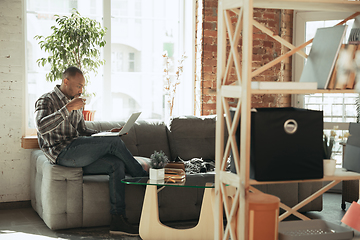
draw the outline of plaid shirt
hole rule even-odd
[[[37,130],[39,146],[50,161],[51,163],[56,164],[58,155],[69,143],[80,136],[88,136],[97,132],[97,131],[86,128],[84,119],[82,113],[83,109],[75,110],[70,113],[65,105],[71,101],[61,91],[58,84],[52,91],[41,96],[35,103],[35,118]]]

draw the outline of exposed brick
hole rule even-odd
[[[214,45],[212,44],[216,43],[216,39],[214,38],[205,38],[203,42],[206,46],[206,44],[210,45]]]
[[[204,30],[204,37],[217,37],[217,31],[209,30]]]
[[[217,16],[205,15],[204,19],[206,23],[207,22],[217,22]]]
[[[204,103],[203,106],[203,110],[208,111],[212,111],[216,109],[216,103]]]
[[[0,187],[1,191],[0,196],[0,202],[22,201],[30,199],[30,188],[28,180],[29,178],[29,160],[30,152],[21,148],[21,138],[23,134],[23,119],[24,89],[25,49],[24,30],[22,15],[23,17],[23,5],[24,1],[14,0],[2,0],[0,3],[0,81],[0,150],[1,157],[0,162]]]
[[[214,25],[217,21],[216,12],[217,0],[203,0],[204,10],[203,50],[202,68],[203,92],[202,90],[203,101],[209,102],[214,100],[216,84],[217,50],[216,46],[217,42],[217,36],[216,31],[211,31],[207,29],[215,29]],[[293,10],[260,9],[254,8],[254,19],[263,24],[277,35],[281,29],[281,35],[286,38],[289,42],[292,42],[292,22]],[[255,27],[253,27],[253,58],[252,68],[256,69],[284,53],[288,50],[279,43],[268,36]],[[287,81],[291,80],[291,59],[279,63],[255,77],[251,80],[260,81]],[[288,96],[272,94],[273,95],[266,95],[252,96],[252,101],[254,105],[265,107],[281,105],[282,106],[288,104],[292,100]],[[211,104],[201,103],[202,109],[202,114],[216,114],[216,104]],[[231,82],[237,80],[237,77],[233,67],[226,81]],[[229,14],[234,27],[238,17],[231,12]],[[229,41],[227,39],[226,56],[228,56],[230,49]],[[241,60],[241,38],[237,46]],[[282,22],[280,24],[280,14]]]
[[[205,52],[209,52],[216,53],[217,51],[217,46],[215,45],[211,45],[205,44],[204,46],[204,50]]]
[[[267,36],[266,34],[253,34],[253,39],[258,40],[265,40]]]

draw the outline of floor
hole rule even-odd
[[[134,240],[142,239],[139,237],[129,237],[122,235],[109,235],[109,227],[85,228],[53,231],[47,228],[47,227],[42,220],[32,208],[19,208],[21,209],[4,210],[0,210],[0,240],[39,240],[63,239],[70,240],[88,240],[111,239]],[[324,210],[320,212],[310,212],[305,215],[313,219],[321,219],[335,223],[340,225],[342,217],[346,213],[341,208],[341,194],[333,193],[324,193]],[[351,205],[347,202],[347,208]],[[353,238],[359,240],[360,238]]]

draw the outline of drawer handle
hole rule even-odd
[[[297,122],[293,119],[291,119],[287,120],[284,124],[284,129],[286,133],[291,134],[295,133],[297,130],[298,126]]]

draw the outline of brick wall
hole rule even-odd
[[[201,92],[201,115],[216,114],[216,80],[217,36],[217,0],[200,0],[203,5],[203,30],[202,51]],[[292,40],[292,21],[293,11],[289,10],[259,9],[254,9],[254,19],[263,24],[276,34],[281,36],[291,42]],[[258,29],[253,27],[253,70],[274,59],[282,54],[289,50],[267,35],[263,33]],[[253,79],[256,81],[291,81],[291,57],[267,70]],[[290,106],[290,95],[262,94],[252,96],[252,107],[263,107]],[[232,70],[230,80],[236,80],[235,72]],[[233,22],[236,22],[236,15],[232,13]],[[239,51],[241,51],[241,39],[239,45]]]
[[[22,201],[30,199],[29,174],[29,161],[30,151],[21,148],[21,143],[24,107],[24,88],[25,90],[24,75],[25,67],[24,60],[25,56],[23,24],[23,0],[1,0],[0,3],[0,117],[0,202]]]

